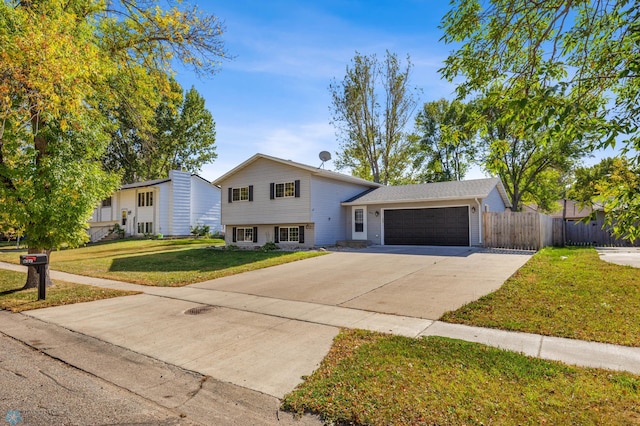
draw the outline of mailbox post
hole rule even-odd
[[[46,266],[48,262],[48,258],[47,254],[28,254],[26,255],[20,255],[20,261],[21,265],[30,266],[34,266],[37,268],[39,276],[38,300],[45,300],[46,294]]]

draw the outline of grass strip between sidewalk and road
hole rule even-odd
[[[138,294],[140,292],[115,290],[54,280],[54,286],[46,288],[46,300],[38,300],[38,288],[21,290],[26,281],[26,273],[0,270],[0,309],[8,310],[14,312],[20,312],[28,310],[86,302],[134,294]]]
[[[321,255],[326,252],[308,251],[299,251],[295,252],[252,250],[224,250],[213,247],[222,245],[225,241],[212,239],[140,240],[132,239],[89,245],[85,247],[51,252],[50,269],[81,275],[110,279],[145,285],[162,286],[181,286],[277,265]],[[20,251],[0,252],[0,261],[18,263]]]
[[[640,269],[609,263],[601,260],[594,248],[568,247],[564,248],[545,248],[537,253],[496,291],[443,316],[441,320],[448,322],[479,326],[630,346],[640,347]]]
[[[561,363],[542,360],[478,344],[437,337],[414,339],[359,330],[343,330],[336,338],[331,350],[318,369],[283,400],[283,408],[297,413],[308,412],[318,414],[330,424],[400,425],[441,424],[530,424],[604,424],[611,425],[636,424],[640,422],[640,376],[597,369],[566,366]]]

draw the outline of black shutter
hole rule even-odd
[[[304,231],[305,227],[303,226],[299,226],[299,243],[304,243]]]
[[[237,228],[235,227],[233,227],[232,230],[232,242],[237,242],[236,236],[236,232]]]
[[[258,241],[258,229],[257,227],[253,227],[253,243],[257,243]]]
[[[274,241],[275,243],[279,243],[279,228],[280,227],[276,226],[274,228]]]
[[[274,199],[275,197],[275,185],[274,183],[270,183],[270,199]]]
[[[295,183],[295,190],[294,188],[295,193],[295,197],[298,198],[300,197],[300,180],[295,180],[294,185]]]
[[[233,194],[233,190],[230,186],[228,189],[228,203],[232,203]],[[235,236],[234,237],[235,239]]]
[[[253,201],[253,185],[249,185],[248,188],[248,199],[249,201]]]

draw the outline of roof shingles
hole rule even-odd
[[[343,204],[382,204],[404,202],[450,200],[476,198],[485,198],[498,184],[502,197],[507,195],[502,193],[503,189],[499,178],[489,178],[464,181],[439,182],[433,183],[396,186],[387,186],[381,187],[344,202]]]

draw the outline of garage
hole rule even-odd
[[[384,210],[384,245],[429,245],[452,246],[469,246],[469,214],[467,205],[462,207],[430,208],[393,209]]]

